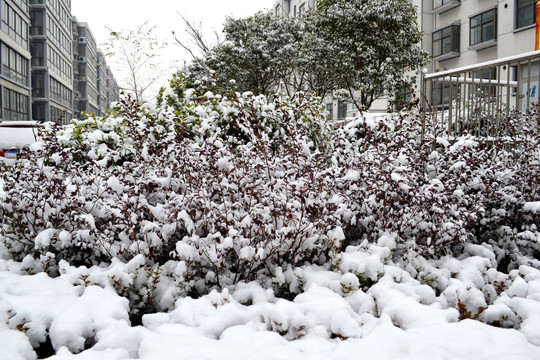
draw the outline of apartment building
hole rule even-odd
[[[83,112],[98,114],[99,99],[98,94],[98,50],[96,41],[87,23],[78,21],[76,17],[72,17],[73,35],[73,46],[74,54],[73,63],[75,68],[74,87],[76,91],[75,96],[75,105],[74,109],[76,118],[83,118]]]
[[[102,54],[98,52],[97,44],[87,24],[78,22],[71,14],[71,0],[0,0],[0,62],[0,120],[26,120],[51,121],[65,124],[74,117],[81,118],[84,111],[104,115],[109,104],[119,98],[119,90],[115,79]]]
[[[63,0],[47,1],[43,0],[30,0],[30,14],[31,18],[30,33],[31,53],[32,119],[42,121],[51,121],[59,123],[67,123],[73,116],[73,76],[71,38],[71,0]]]
[[[418,7],[421,30],[425,33],[422,47],[431,53],[433,58],[427,71],[441,71],[456,68],[529,52],[535,50],[536,18],[535,8],[536,0],[414,0],[413,3]]]
[[[420,46],[432,55],[432,59],[427,66],[427,73],[436,73],[527,53],[535,50],[536,21],[535,0],[410,0],[417,8],[419,26],[424,35]],[[536,93],[536,98],[531,100],[538,100],[538,91],[533,91],[538,87],[539,65],[535,61],[530,66],[526,65],[517,67],[502,66],[499,73],[478,74],[492,81],[499,79],[510,79],[528,85],[531,89],[521,89],[521,94],[531,95]],[[279,0],[275,2],[273,11],[276,16],[292,16],[301,17],[305,10],[317,5],[315,0]],[[333,119],[356,115],[356,109],[351,105],[328,98],[324,100]],[[448,102],[450,97],[450,87],[446,85],[437,90],[436,102]],[[388,105],[387,98],[382,96],[370,108],[371,112],[385,111]]]
[[[26,120],[30,118],[31,112],[31,102],[30,65],[31,57],[29,37],[30,18],[29,5],[27,0],[0,0],[0,59],[1,63],[0,72],[0,119],[11,120]]]
[[[119,100],[120,96],[120,89],[113,74],[111,70],[108,66],[106,69],[106,87],[107,91],[106,96],[106,104],[110,105],[113,102],[115,102]]]

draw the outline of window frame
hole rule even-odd
[[[348,104],[346,101],[342,100],[338,100],[337,109],[337,119],[345,119],[347,116],[348,108]]]
[[[442,61],[451,58],[455,57],[460,56],[460,42],[461,26],[457,24],[453,24],[437,30],[432,33],[432,54],[433,58],[437,61]],[[450,50],[444,53],[444,46],[446,38],[450,38]],[[435,43],[440,41],[439,52],[436,56],[435,51],[436,48]],[[446,30],[449,30],[449,35],[443,35]],[[440,38],[435,39],[437,33],[440,33]]]
[[[515,0],[514,4],[515,8],[514,21],[514,30],[519,30],[526,29],[530,27],[533,27],[536,23],[536,1],[534,0],[528,0],[531,2],[520,6],[520,0]],[[519,24],[519,17],[520,11],[524,11],[527,12],[527,7],[532,7],[533,18],[533,22],[529,23],[522,25]]]
[[[495,7],[469,17],[469,46],[474,49],[480,46],[482,49],[485,45],[492,46],[497,40],[497,24],[498,20],[497,13],[497,8]],[[484,26],[491,23],[492,23],[493,30],[493,34],[492,38],[484,38]],[[479,29],[480,33],[480,41],[473,43],[473,29]],[[484,16],[489,13],[493,14],[490,20],[484,21]],[[473,26],[473,19],[477,19],[475,18],[480,18],[479,23]]]
[[[461,5],[461,1],[459,0],[432,0],[432,9],[435,14],[444,12],[454,8]],[[436,2],[440,2],[440,4],[436,6]]]
[[[307,10],[306,9],[306,2],[303,2],[303,3],[299,5],[298,12],[298,18],[302,18]]]

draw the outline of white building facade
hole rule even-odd
[[[535,50],[536,28],[536,0],[409,0],[417,8],[419,28],[424,34],[420,46],[433,57],[426,67],[429,74],[468,66],[527,53]],[[292,16],[301,17],[307,9],[315,7],[317,0],[279,0],[275,2],[273,11],[276,16]],[[357,112],[354,106],[325,98],[328,110],[333,118],[341,118],[347,116],[355,116]],[[530,75],[529,83],[532,88],[523,92],[531,94],[534,86],[538,87],[539,66],[535,63],[527,70],[520,69],[520,73]],[[374,102],[369,112],[383,112],[387,110],[388,102],[386,97],[382,96]],[[507,70],[516,72],[514,68],[504,66],[499,73],[489,75],[494,79],[507,77],[516,80],[517,74],[506,74]]]
[[[536,19],[535,0],[412,0],[413,4],[418,7],[420,30],[424,32],[422,47],[434,57],[428,68],[429,72],[443,71],[516,55],[535,50]]]

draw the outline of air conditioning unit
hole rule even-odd
[[[87,43],[87,38],[85,37],[79,37],[79,43]]]
[[[82,56],[80,57],[79,58],[79,62],[86,62],[87,61],[87,57]]]

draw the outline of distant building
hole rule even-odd
[[[28,36],[30,24],[30,13],[27,0],[0,0],[0,59],[1,63],[0,72],[0,119],[9,120],[28,120],[31,116],[31,105],[30,62],[31,58],[29,37]]]
[[[32,63],[32,116],[33,120],[50,121],[61,123],[67,123],[73,116],[73,76],[71,38],[71,0],[39,1],[30,1],[30,10],[31,20],[30,35]]]
[[[520,54],[535,50],[535,26],[536,22],[535,7],[536,0],[412,0],[413,4],[418,7],[419,24],[424,34],[422,47],[434,57],[427,71],[439,71],[446,70]]]
[[[83,112],[93,113],[100,116],[106,115],[106,110],[112,102],[119,100],[119,91],[115,78],[107,64],[104,54],[98,48],[95,39],[87,23],[78,21],[76,17],[72,17],[73,46],[74,56],[73,55],[74,73],[73,86],[75,91],[74,104],[74,114],[76,118],[83,119]]]
[[[73,32],[73,40],[74,58],[73,63],[75,68],[74,87],[76,91],[75,96],[75,118],[83,118],[83,112],[98,114],[98,48],[94,37],[87,23],[78,21],[74,16],[72,20]]]
[[[119,90],[115,79],[102,54],[98,52],[96,42],[86,23],[79,23],[71,14],[71,0],[0,0],[0,80],[0,120],[28,120],[51,121],[65,124],[74,117],[83,118],[83,112],[89,112],[105,116],[108,105],[119,98]]]
[[[106,69],[106,85],[107,89],[106,102],[109,106],[112,102],[115,102],[119,100],[120,96],[120,92],[119,87],[113,74],[111,70],[108,66]]]

